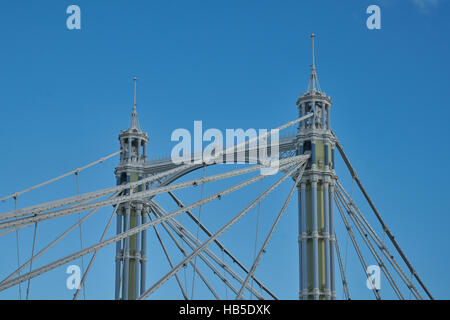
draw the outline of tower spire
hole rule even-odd
[[[136,86],[137,78],[135,77],[133,78],[134,84],[134,92],[133,105],[131,121],[131,129],[136,129],[140,130],[140,128],[137,114],[136,107],[137,106],[136,101]]]
[[[312,44],[312,58],[311,73],[309,81],[308,86],[307,92],[321,92],[320,86],[318,78],[315,67],[315,60],[314,43],[315,33],[311,34]]]

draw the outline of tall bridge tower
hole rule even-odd
[[[115,299],[133,300],[139,297],[145,290],[146,277],[146,263],[147,259],[146,250],[146,230],[145,230],[116,243]],[[146,156],[147,144],[149,139],[147,134],[140,129],[136,108],[136,78],[134,78],[134,99],[130,127],[126,130],[122,130],[119,136],[120,145],[122,150],[118,167],[115,170],[116,179],[118,185],[126,183],[138,181],[146,177],[144,167],[147,155]],[[147,208],[144,203],[140,200],[137,200],[120,204],[117,210],[117,235],[146,221]],[[139,185],[136,189],[126,189],[125,194],[142,191],[147,186],[143,185]]]
[[[315,67],[314,48],[314,34],[312,34],[312,58],[311,73],[308,85],[307,91],[300,96],[297,102],[300,117],[313,112],[314,116],[300,123],[297,134],[298,154],[311,154],[309,162],[305,170],[298,188],[299,212],[299,236],[300,290],[299,295],[301,299],[336,299],[335,284],[334,241],[335,243],[334,226],[333,203],[336,176],[334,170],[334,156],[335,140],[331,131],[330,120],[331,98],[321,91]]]

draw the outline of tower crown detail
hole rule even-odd
[[[127,130],[122,130],[119,135],[119,139],[122,151],[120,160],[121,164],[128,163],[144,163],[146,159],[147,155],[146,153],[147,149],[146,149],[149,138],[147,133],[143,132],[140,126],[137,113],[136,94],[136,84],[137,78],[135,77],[133,78],[134,84],[134,89],[133,104],[131,116],[130,125]]]
[[[312,58],[311,71],[310,78],[308,84],[307,92],[310,93],[321,92],[320,86],[318,78],[316,71],[315,64],[314,42],[315,35],[314,32],[311,36],[312,42]]]
[[[311,71],[308,84],[307,91],[300,96],[297,101],[297,105],[299,110],[299,116],[301,117],[311,113],[315,114],[312,117],[300,123],[299,128],[299,133],[305,133],[305,130],[331,130],[330,121],[330,109],[332,102],[329,96],[321,90],[316,70],[315,59],[315,48],[314,44],[315,34],[311,34],[312,44],[312,58]]]
[[[136,84],[137,78],[135,77],[133,78],[134,84],[134,91],[133,106],[131,118],[131,122],[130,129],[136,129],[139,131],[141,131],[139,124],[138,117],[136,109],[137,104],[136,103]]]

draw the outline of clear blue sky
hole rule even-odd
[[[0,128],[0,195],[6,195],[60,174],[118,150],[118,132],[128,127],[132,101],[132,77],[138,76],[138,112],[141,125],[150,135],[149,152],[150,158],[169,154],[171,149],[170,134],[176,128],[192,129],[194,120],[202,120],[205,128],[272,128],[296,118],[296,98],[306,89],[310,62],[310,33],[317,33],[316,63],[321,86],[332,98],[332,125],[371,196],[399,242],[431,291],[438,298],[450,298],[448,265],[449,187],[448,160],[450,80],[449,1],[442,0],[263,1],[45,1],[22,1],[2,2],[0,13],[0,117],[2,124]],[[282,299],[297,299],[297,213],[294,199],[280,225],[257,273]],[[113,246],[102,250],[87,282],[86,298],[112,299],[114,295]],[[65,266],[32,280],[30,298],[70,299],[73,292],[65,288]],[[253,253],[256,210],[223,241],[249,266]],[[80,189],[84,192],[113,185],[117,158],[80,174]],[[20,207],[75,194],[75,185],[73,177],[19,198]],[[253,192],[236,194],[236,200],[211,207],[213,229],[258,195],[259,186],[253,186]],[[352,248],[348,243],[347,268],[352,298],[371,298]],[[78,219],[77,215],[38,225],[37,244],[38,250]],[[11,234],[1,239],[0,277],[4,277],[16,267],[15,235]],[[96,243],[112,210],[106,207],[92,218],[83,231],[84,245]],[[261,204],[262,229],[259,244],[284,199],[289,182],[281,192]],[[33,265],[40,266],[79,249],[78,230]],[[151,245],[150,280],[156,281],[169,268],[159,248]],[[74,3],[81,7],[82,30],[70,31],[66,28],[66,7]],[[382,30],[367,30],[365,10],[371,3],[381,6]],[[20,232],[21,263],[30,256],[32,228]],[[176,285],[172,280],[154,298],[180,297]],[[339,161],[336,170],[348,191],[352,189],[344,164]],[[348,241],[336,213],[338,234],[343,252]],[[17,287],[0,293],[1,300],[18,298]],[[200,188],[183,197],[187,203],[198,199]],[[383,297],[394,298],[385,280],[382,285]],[[354,197],[375,223],[355,188]],[[13,208],[13,203],[0,203],[0,213]],[[197,297],[209,297],[199,281]],[[343,297],[338,280],[338,298]]]

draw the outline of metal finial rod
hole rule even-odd
[[[140,129],[137,116],[136,105],[136,86],[137,78],[135,77],[133,78],[134,84],[134,93],[133,104],[131,120],[131,128],[135,128]]]
[[[133,107],[135,110],[136,102],[136,86],[137,78],[135,77],[133,78],[134,82],[134,96]]]
[[[315,46],[314,42],[315,34],[313,33],[311,34],[312,44],[312,58],[311,73],[309,81],[308,86],[307,92],[317,92],[315,91],[321,92],[320,87],[315,67]]]
[[[313,33],[311,34],[312,42],[312,68],[315,69],[315,61],[314,46],[314,42],[315,34]]]

